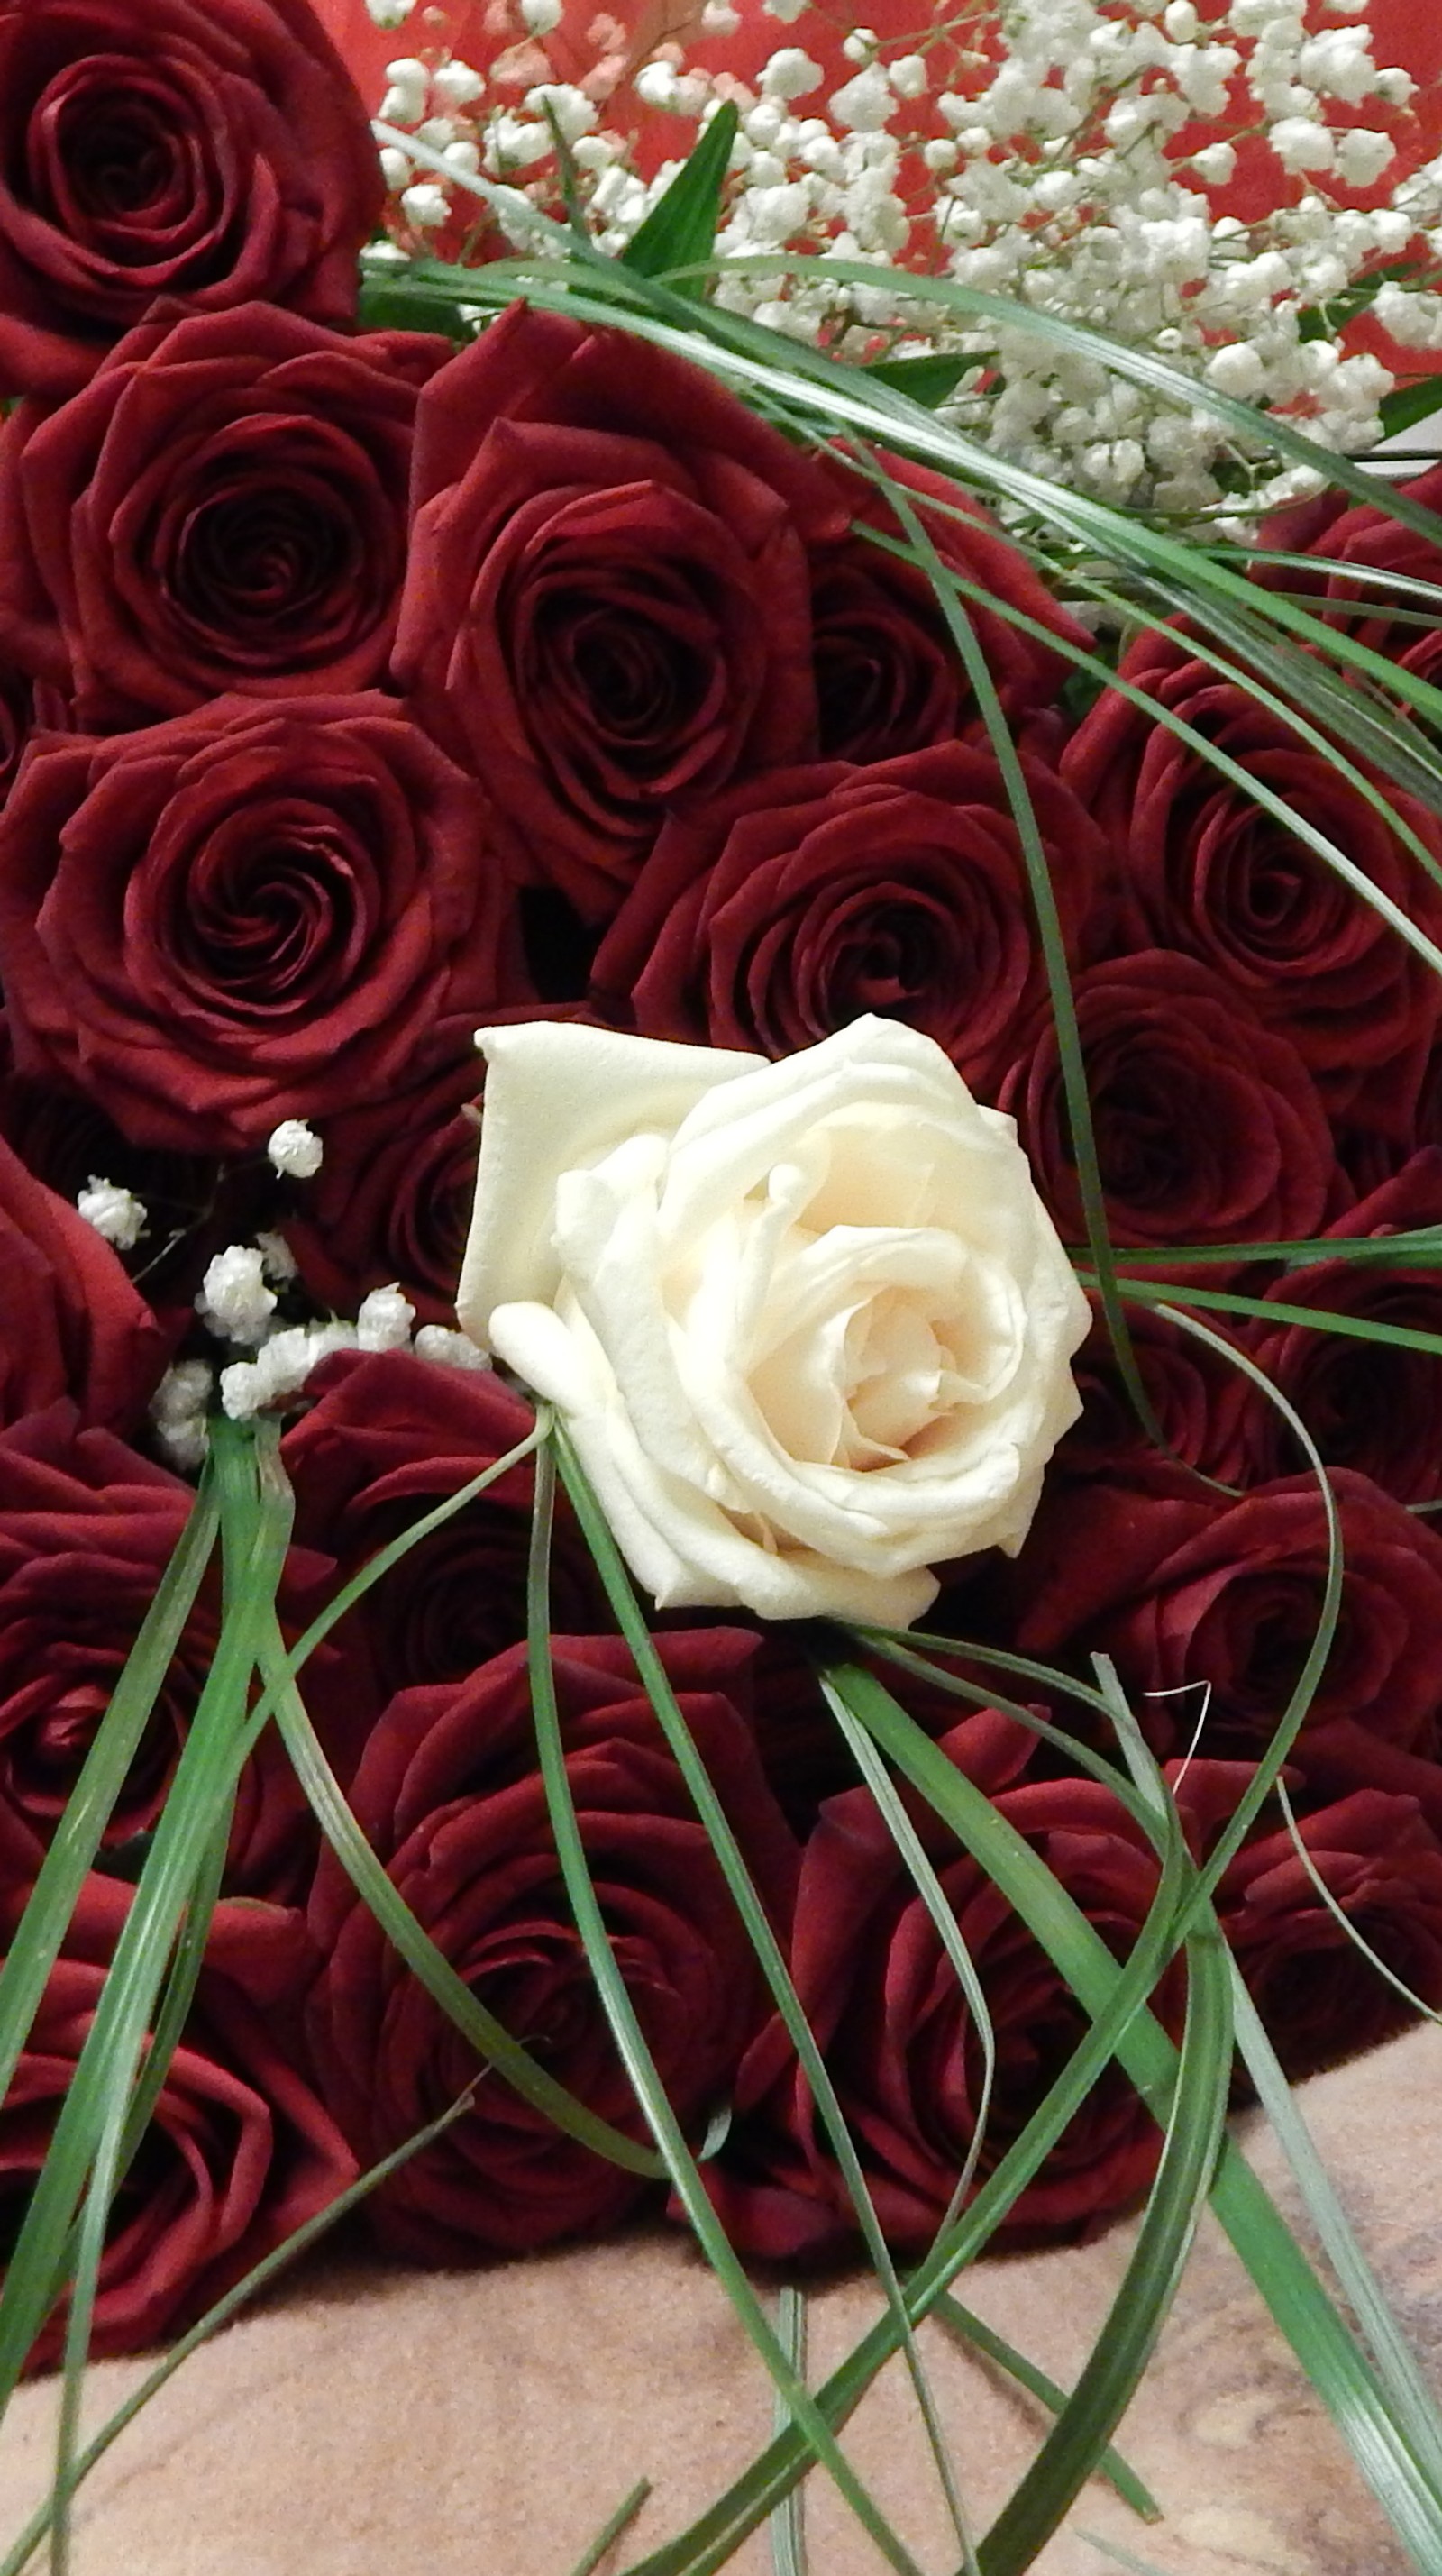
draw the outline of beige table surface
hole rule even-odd
[[[468,2275],[423,2276],[332,2258],[192,2359],[112,2451],[85,2491],[71,2576],[568,2576],[598,2525],[643,2472],[656,2494],[605,2571],[621,2570],[702,2507],[768,2435],[770,2396],[723,2299],[680,2239],[660,2232]],[[1090,2486],[1036,2564],[1048,2576],[1102,2576],[1113,2564],[1084,2535],[1106,2536],[1168,2576],[1391,2576],[1409,2566],[1219,2232],[1207,2222],[1158,2355],[1125,2425],[1122,2446],[1167,2509],[1164,2523],[1147,2529],[1105,2488]],[[1382,2274],[1434,2385],[1442,2391],[1442,2033],[1428,2027],[1303,2089],[1302,2100],[1351,2218]],[[1062,2380],[1075,2375],[1122,2271],[1130,2239],[1124,2228],[1087,2248],[981,2264],[968,2277],[968,2302]],[[928,2327],[924,2339],[968,2500],[984,2523],[1036,2442],[1037,2413]],[[932,2576],[955,2568],[905,2383],[893,2365],[849,2427],[846,2446]],[[0,2437],[0,2532],[8,2541],[47,2480],[54,2386],[23,2390]],[[807,2491],[811,2576],[869,2576],[884,2563],[818,2477]],[[875,2291],[855,2282],[830,2289],[811,2308],[812,2375],[838,2357],[876,2313]],[[107,2363],[91,2374],[95,2421],[142,2375],[135,2363]],[[1252,2114],[1241,2129],[1250,2156],[1269,2181],[1281,2173],[1277,2153]],[[731,2562],[741,2576],[770,2576],[770,2550],[759,2536]]]

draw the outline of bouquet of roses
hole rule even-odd
[[[196,2338],[358,2201],[383,2245],[424,2264],[521,2252],[662,2207],[695,2230],[779,2386],[786,2429],[665,2565],[714,2566],[820,2461],[893,2566],[912,2565],[836,2438],[874,2372],[901,2349],[933,2420],[915,2329],[982,2245],[1065,2237],[1147,2197],[1118,2317],[979,2562],[1023,2567],[1068,2508],[1135,2387],[1207,2193],[1420,2559],[1442,2547],[1442,2433],[1387,2338],[1362,2352],[1221,2125],[1245,2082],[1287,2123],[1294,2076],[1442,2007],[1442,1378],[1442,766],[1434,669],[1442,548],[1431,477],[1391,494],[1348,456],[1434,401],[1397,350],[1436,339],[1430,163],[1391,212],[1356,204],[1401,146],[1330,106],[1408,101],[1357,30],[1233,0],[1227,41],[1188,6],[1001,12],[978,54],[848,36],[832,126],[794,111],[818,66],[781,47],[751,89],[660,36],[558,77],[556,0],[527,0],[487,75],[446,40],[392,64],[380,135],[304,0],[54,0],[0,7],[0,699],[0,1308],[0,2131],[18,2214],[0,2302],[0,2385],[65,2364],[56,2494],[3,2564],[16,2571],[119,2425],[80,2448],[75,2396],[86,2355]],[[887,2293],[883,2323],[819,2392],[740,2258],[805,2266],[864,2249]],[[1176,201],[1232,184],[1236,152],[1188,126],[1245,84],[1288,184],[1202,254]],[[668,163],[646,141],[684,81],[696,147]],[[1126,331],[1107,288],[1156,287]],[[1347,338],[1370,308],[1397,364]]]

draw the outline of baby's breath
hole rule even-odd
[[[906,271],[950,278],[1158,352],[1215,389],[1302,424],[1319,443],[1349,455],[1375,444],[1394,373],[1345,337],[1358,309],[1370,300],[1395,343],[1422,351],[1442,347],[1442,158],[1412,172],[1378,210],[1348,200],[1385,180],[1410,132],[1410,75],[1376,61],[1363,0],[1239,0],[1204,18],[1193,0],[975,0],[894,41],[856,24],[842,42],[845,76],[828,83],[834,30],[810,0],[764,0],[782,38],[746,83],[692,61],[674,38],[632,62],[620,23],[569,0],[510,0],[514,38],[483,71],[441,45],[391,62],[380,115],[461,171],[480,172],[554,216],[570,190],[602,251],[624,250],[685,156],[654,166],[642,146],[648,112],[702,130],[724,98],[740,112],[717,254],[731,260],[788,252],[876,266],[875,290],[828,277],[723,276],[717,300],[793,337],[858,357],[929,350],[968,359],[943,415],[1007,459],[1105,499],[1186,521],[1297,497],[1298,469],[1277,475],[1261,446],[1057,350],[1025,329],[969,329],[904,297]],[[408,251],[473,243],[478,225],[494,248],[536,248],[455,185],[390,142],[382,154],[396,241]],[[1244,155],[1267,157],[1266,213],[1245,219],[1218,210]],[[698,37],[735,32],[735,10],[709,0]],[[574,80],[551,77],[550,39],[564,44]]]

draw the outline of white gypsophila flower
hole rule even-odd
[[[451,217],[451,203],[439,179],[429,178],[418,181],[403,191],[400,202],[405,218],[419,231],[432,231],[442,229]]]
[[[1367,189],[1376,183],[1396,155],[1396,147],[1391,137],[1379,130],[1355,128],[1337,137],[1336,166],[1339,176],[1347,186]]]
[[[457,56],[431,73],[430,86],[432,94],[444,108],[455,111],[468,107],[482,96],[486,85],[483,73]]]
[[[291,1118],[280,1122],[269,1137],[266,1150],[268,1158],[278,1173],[291,1178],[310,1179],[322,1168],[324,1144],[305,1119]]]
[[[1068,1363],[1089,1329],[1090,1310],[1033,1184],[1011,1120],[976,1103],[939,1046],[906,1024],[867,1017],[783,1061],[666,1044],[573,1024],[534,1022],[479,1033],[488,1068],[476,1209],[456,1309],[465,1328],[560,1411],[626,1558],[662,1607],[744,1605],[767,1617],[835,1616],[911,1624],[936,1595],[935,1563],[995,1545],[1015,1553],[1030,1523],[1052,1447],[1081,1407]]]
[[[468,1335],[448,1327],[431,1324],[419,1327],[414,1337],[413,1355],[431,1364],[469,1370],[488,1370],[492,1365],[489,1354],[481,1350]]]
[[[415,165],[399,147],[387,145],[381,148],[379,158],[383,177],[388,192],[395,195],[410,183]]]
[[[103,1239],[119,1250],[132,1250],[147,1229],[147,1214],[143,1202],[129,1190],[102,1177],[90,1175],[87,1186],[79,1191],[75,1202],[79,1214]]]
[[[416,4],[416,0],[365,0],[367,13],[375,25],[383,31],[392,31],[406,22]]]
[[[378,1352],[409,1348],[416,1309],[395,1283],[368,1293],[359,1307],[357,1318],[357,1344],[363,1351]]]
[[[175,1363],[166,1370],[148,1408],[157,1443],[171,1464],[183,1472],[194,1472],[203,1462],[208,1445],[206,1418],[215,1387],[214,1372],[206,1361],[191,1359]]]
[[[294,1252],[283,1234],[273,1231],[259,1231],[254,1238],[261,1255],[263,1272],[267,1280],[282,1286],[292,1283],[299,1276],[299,1267]]]
[[[202,1322],[225,1340],[257,1344],[265,1333],[278,1300],[264,1280],[264,1255],[258,1246],[232,1244],[212,1257],[194,1304]]]
[[[313,1370],[334,1351],[358,1347],[356,1327],[337,1320],[323,1324],[285,1327],[273,1332],[251,1360],[232,1363],[220,1371],[218,1386],[222,1408],[230,1419],[243,1420],[280,1405],[301,1390]]]
[[[563,15],[561,0],[519,0],[519,14],[528,33],[535,37],[543,37],[554,32],[561,22]]]
[[[400,58],[386,66],[387,88],[381,101],[380,118],[383,123],[412,127],[419,124],[426,114],[430,77],[427,67],[419,58]]]
[[[903,264],[1001,294],[1162,356],[1203,384],[1245,383],[1258,411],[1295,419],[1332,447],[1364,445],[1378,414],[1356,381],[1322,392],[1298,361],[1299,313],[1341,355],[1329,318],[1420,232],[1442,259],[1442,158],[1402,184],[1393,207],[1364,212],[1335,203],[1329,189],[1371,187],[1396,158],[1383,111],[1411,96],[1410,76],[1375,61],[1364,24],[1323,24],[1307,0],[1233,0],[1222,17],[1192,0],[997,0],[976,28],[935,27],[924,51],[857,25],[840,47],[852,74],[826,99],[821,71],[801,44],[779,45],[748,88],[687,69],[678,44],[630,78],[629,97],[703,128],[727,96],[740,108],[716,248],[723,257],[779,250],[832,255],[833,274],[721,277],[719,307],[866,363],[916,320],[925,349],[967,360],[939,416],[1003,460],[1088,491],[1200,519],[1235,511],[1237,468],[1269,491],[1277,478],[1265,441],[1209,421],[1172,456],[1164,424],[1185,414],[1160,388],[1091,418],[1103,388],[1079,389],[1069,353],[1039,341],[994,360],[998,333],[906,298]],[[460,176],[484,171],[548,204],[556,150],[544,103],[569,127],[587,220],[600,249],[623,252],[681,163],[641,176],[627,134],[612,131],[580,89],[544,81],[511,110],[474,118],[442,148]],[[1246,219],[1218,210],[1214,195],[1236,176],[1238,138],[1253,124],[1273,147],[1274,203]],[[473,103],[449,92],[444,64],[421,95],[411,59],[390,66],[412,131]],[[521,198],[502,218],[516,247],[557,248],[527,221]],[[875,267],[875,288],[844,283],[833,271],[843,261]],[[1410,346],[1430,347],[1431,319],[1412,306]],[[708,33],[737,16],[730,0],[707,0]],[[768,15],[791,26],[804,0],[768,0]],[[1354,113],[1368,101],[1369,124],[1344,126],[1331,104]],[[386,171],[407,188],[429,183],[393,162]]]

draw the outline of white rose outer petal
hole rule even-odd
[[[1080,1409],[1069,1363],[1089,1327],[1089,1309],[1038,1196],[1010,1120],[975,1103],[941,1049],[907,1026],[870,1017],[780,1064],[544,1022],[480,1033],[489,1066],[476,1209],[457,1307],[464,1327],[560,1410],[626,1559],[661,1607],[745,1605],[770,1618],[828,1615],[909,1625],[936,1595],[935,1563],[995,1545],[1014,1552],[1026,1533],[1053,1445]]]

